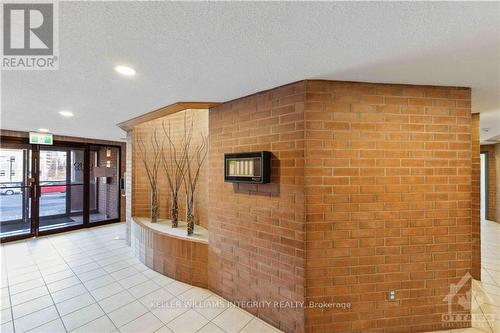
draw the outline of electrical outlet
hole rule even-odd
[[[395,301],[396,299],[396,290],[389,290],[387,293],[387,300],[390,301]]]

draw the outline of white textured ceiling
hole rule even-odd
[[[54,71],[2,71],[2,96],[1,129],[34,130],[43,126],[58,134],[107,139],[121,139],[125,134],[114,125],[119,122],[177,101],[224,101],[294,81],[308,78],[420,84],[470,86],[473,90],[473,111],[482,113],[482,126],[490,129],[483,139],[500,134],[500,2],[336,2],[326,3],[242,2],[238,3],[218,2],[61,2],[59,9],[60,70]],[[137,76],[128,80],[112,71],[115,64],[128,64],[137,70]],[[66,120],[57,114],[62,109],[74,111],[75,117]]]

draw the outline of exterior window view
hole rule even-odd
[[[500,2],[262,1],[5,1],[1,3],[2,28],[0,135],[0,332],[5,333],[434,333],[500,333]]]
[[[2,148],[1,152],[2,166],[6,172],[12,176],[6,177],[2,183],[1,208],[1,237],[10,238],[21,235],[30,235],[39,231],[45,231],[63,229],[84,224],[86,187],[88,185],[88,216],[89,222],[94,223],[113,220],[119,221],[120,192],[118,183],[119,149],[115,147],[99,147],[95,146],[88,149],[93,162],[87,167],[84,160],[85,150],[81,148],[50,147],[50,151],[44,147],[39,148],[37,163],[32,165],[31,158],[33,152],[28,148]],[[37,213],[38,226],[37,230],[32,231],[33,212]],[[85,182],[85,169],[91,169],[92,177],[89,182]],[[35,164],[39,165],[38,170],[32,170]],[[105,170],[99,169],[99,165],[105,165]]]

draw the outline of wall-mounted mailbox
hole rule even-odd
[[[258,152],[238,153],[228,153],[224,155],[224,178],[225,182],[261,183],[259,184],[270,183],[271,163],[271,153],[267,151],[262,151]]]

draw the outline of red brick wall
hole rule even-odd
[[[487,156],[487,180],[488,202],[486,214],[486,219],[492,221],[498,222],[499,220],[497,217],[497,179],[496,174],[499,167],[496,162],[496,146],[500,147],[500,143],[495,145],[481,145],[481,153],[485,153]]]
[[[152,269],[176,280],[203,288],[207,288],[207,268],[208,256],[207,243],[189,239],[184,239],[180,237],[174,237],[170,234],[161,232],[150,228],[144,224],[137,218],[131,218],[131,246],[137,258],[144,264]]]
[[[302,81],[225,103],[209,110],[210,151],[207,168],[209,237],[208,256],[208,287],[231,301],[277,301],[344,302],[352,304],[352,309],[306,308],[253,307],[246,309],[286,332],[413,332],[443,329],[442,314],[447,313],[448,305],[443,299],[449,293],[449,286],[468,272],[478,277],[479,231],[479,190],[478,186],[479,118],[470,114],[470,89],[460,88],[357,83],[328,81]],[[224,183],[223,178],[223,153],[268,150],[273,153],[271,184],[258,185]],[[134,171],[134,213],[148,206],[143,175]],[[456,304],[471,285],[468,281],[453,300],[453,314],[469,312]],[[385,294],[390,289],[397,289],[397,299],[393,302],[386,301]],[[139,169],[134,158],[134,170]]]
[[[471,132],[470,89],[322,81],[309,81],[306,90],[306,138],[305,153],[306,217],[307,221],[306,301],[352,302],[352,311],[313,309],[306,310],[306,331],[313,332],[411,332],[442,329],[441,313],[447,313],[447,303],[442,301],[449,291],[449,286],[471,270]],[[385,301],[388,289],[397,289],[397,301]]]
[[[305,82],[299,82],[232,101],[209,110],[210,149],[209,162],[209,288],[231,301],[304,301],[304,296],[305,232],[304,199],[304,114]],[[262,151],[267,150],[273,152],[271,184],[255,185],[225,183],[223,177],[223,154],[230,152]],[[246,309],[286,332],[304,332],[304,315],[302,309],[280,308],[272,306]]]
[[[287,332],[406,332],[442,329],[441,313],[447,313],[447,303],[442,301],[450,286],[471,270],[472,245],[471,174],[471,122],[469,89],[320,81],[304,81],[229,102],[210,110],[209,219],[209,287],[230,300],[298,300],[352,303],[352,310],[306,309],[304,329],[301,311],[289,310],[250,309],[258,316]],[[274,155],[272,185],[234,185],[223,182],[223,152],[270,150]],[[384,294],[390,289],[397,289],[397,302],[386,302]],[[304,261],[304,220],[306,228],[306,261]],[[465,312],[457,305],[455,297],[454,310]],[[468,285],[457,295],[462,297]]]

